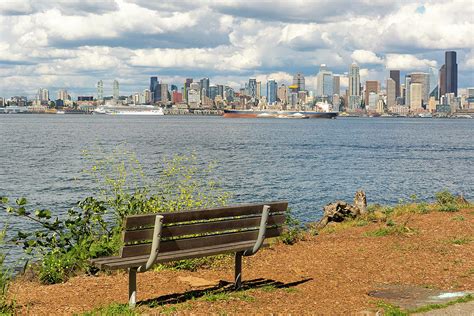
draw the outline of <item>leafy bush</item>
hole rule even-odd
[[[0,205],[9,213],[34,223],[37,228],[31,228],[26,231],[19,231],[14,241],[22,246],[24,250],[34,258],[41,260],[40,264],[36,265],[40,281],[47,284],[62,282],[79,271],[95,272],[93,268],[88,265],[88,259],[116,254],[120,246],[122,225],[125,216],[134,214],[160,212],[167,212],[224,205],[230,196],[221,190],[218,181],[212,177],[213,164],[209,164],[205,168],[201,167],[195,156],[176,156],[163,161],[161,174],[156,181],[151,181],[146,178],[138,161],[133,153],[117,149],[108,155],[93,155],[85,151],[84,155],[91,164],[85,171],[96,181],[98,197],[88,197],[69,210],[64,218],[53,218],[50,210],[41,209],[35,210],[30,209],[25,198],[18,199],[11,206],[6,198],[2,198]]]
[[[280,239],[284,244],[291,245],[297,242],[302,239],[303,235],[303,229],[302,229],[300,221],[294,217],[292,213],[291,214],[291,209],[288,209],[286,213],[286,219],[285,224],[286,226],[284,232],[281,234]]]
[[[437,192],[435,195],[437,204],[439,205],[439,211],[448,212],[455,212],[459,210],[459,206],[456,200],[456,197],[450,192],[446,190],[440,192]]]
[[[0,314],[8,314],[12,312],[13,308],[13,304],[7,301],[7,297],[10,280],[11,276],[10,271],[6,268],[4,264],[6,255],[2,250],[4,245],[4,239],[6,232],[6,226],[0,232]]]

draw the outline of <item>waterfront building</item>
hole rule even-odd
[[[292,107],[295,107],[298,103],[298,96],[297,92],[292,92],[290,93],[289,102]]]
[[[423,104],[427,104],[429,99],[430,91],[430,82],[429,84],[430,78],[428,73],[419,72],[415,72],[417,73],[411,73],[410,75],[411,79],[411,83],[418,83],[422,84],[422,100]]]
[[[97,84],[97,99],[98,101],[102,101],[103,99],[103,81],[101,80],[99,80]]]
[[[422,109],[423,84],[419,83],[411,83],[410,86],[410,109],[413,113]]]
[[[200,93],[200,84],[198,83],[194,83],[194,82],[190,84],[188,91],[188,103],[191,108],[197,108],[201,104]]]
[[[388,78],[386,82],[386,88],[387,106],[388,108],[393,107],[396,103],[396,83],[392,78]]]
[[[324,97],[328,99],[332,98],[333,92],[333,76],[332,72],[328,70],[327,66],[325,64],[321,64],[320,69],[317,75],[317,91],[316,96],[320,97]]]
[[[40,88],[38,91],[37,98],[40,102],[48,102],[50,100],[49,97],[49,90],[44,88]]]
[[[333,87],[332,91],[333,95],[340,95],[340,76],[338,75],[333,75]]]
[[[5,107],[5,99],[2,97],[0,97],[0,107]]]
[[[135,93],[132,97],[132,103],[136,105],[140,104],[141,102],[141,98],[142,98],[140,94],[139,93]]]
[[[274,104],[277,100],[277,83],[276,81],[272,79],[268,79],[267,84],[267,100],[268,104]]]
[[[261,88],[262,90],[261,85],[261,81],[258,81],[256,84],[256,98],[259,99],[262,97]]]
[[[114,100],[118,100],[119,98],[119,82],[116,80],[114,80],[113,83],[113,98]]]
[[[201,99],[203,95],[209,97],[209,90],[210,82],[209,78],[203,78],[200,80],[201,94]]]
[[[377,113],[382,114],[385,112],[385,104],[382,98],[378,98],[376,105],[376,111]]]
[[[161,96],[160,98],[162,103],[166,104],[169,100],[168,93],[168,84],[161,83],[161,90],[160,92]]]
[[[144,103],[146,104],[150,104],[152,102],[151,97],[152,95],[150,90],[149,89],[145,89],[142,94],[144,99]]]
[[[224,93],[224,86],[222,85],[217,85],[217,95],[221,96],[223,99]]]
[[[360,106],[361,101],[360,92],[360,68],[355,62],[351,64],[349,71],[349,81],[348,102],[348,106],[349,110],[355,110],[359,108]]]
[[[172,103],[174,104],[178,104],[183,102],[183,98],[182,93],[177,91],[178,90],[173,90],[172,93]]]
[[[369,97],[370,93],[374,93],[378,95],[379,91],[379,83],[378,81],[368,80],[366,81],[365,90],[365,99],[364,97],[365,104],[368,104],[369,102]],[[374,100],[374,108],[375,106],[376,100],[375,102]]]
[[[250,78],[248,84],[248,95],[252,98],[254,99],[257,98],[257,82],[255,78]]]
[[[288,103],[288,89],[286,85],[284,84],[282,84],[279,88],[278,86],[277,97],[278,99],[281,103],[286,104]]]
[[[456,58],[456,52],[454,51],[446,51],[445,54],[446,76],[446,93],[453,93],[457,98],[457,93],[458,85],[457,81],[458,75],[458,70]]]
[[[435,97],[431,96],[433,97],[430,97],[428,104],[428,110],[433,113],[434,112],[436,111],[436,107],[437,103]]]
[[[400,70],[390,70],[390,77],[395,83],[395,92],[396,94],[395,98],[399,97],[401,96],[400,77]]]
[[[307,99],[307,95],[306,91],[299,91],[298,94],[298,99],[300,102],[301,103],[306,103]]]
[[[367,98],[366,109],[368,111],[375,111],[377,106],[377,102],[379,99],[379,97],[378,93],[374,92],[370,92]]]
[[[303,74],[302,73],[298,73],[294,75],[293,80],[293,85],[295,85],[297,90],[297,91],[301,91],[305,90],[305,78]]]

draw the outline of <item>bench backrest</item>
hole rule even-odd
[[[159,214],[163,216],[163,224],[159,253],[222,245],[230,243],[256,240],[258,233],[263,206],[269,204],[270,210],[265,238],[276,237],[282,233],[288,202],[283,201],[260,204],[244,204],[226,207],[170,213],[162,213],[127,216],[124,224],[123,239],[124,245],[120,254],[123,258],[150,254],[153,231],[156,215]]]

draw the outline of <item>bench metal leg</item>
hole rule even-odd
[[[135,268],[129,268],[129,306],[132,308],[134,308],[136,304],[136,283],[137,269]]]
[[[235,255],[235,286],[234,284],[235,289],[239,289],[241,288],[242,274],[242,252],[237,252]]]

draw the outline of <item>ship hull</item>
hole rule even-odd
[[[223,117],[228,118],[299,118],[325,118],[329,119],[334,118],[338,116],[338,112],[328,112],[306,111],[263,111],[241,110],[230,110],[228,109],[224,111]]]

